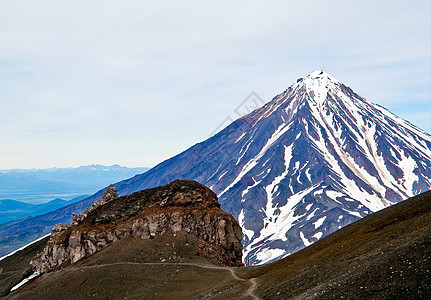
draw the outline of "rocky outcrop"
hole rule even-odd
[[[76,225],[80,223],[87,217],[89,213],[93,211],[97,208],[113,200],[115,200],[119,198],[117,193],[117,189],[113,185],[109,185],[111,186],[108,186],[100,200],[95,201],[88,209],[78,215],[72,214],[72,217],[73,225]]]
[[[142,191],[119,198],[114,193],[114,187],[108,188],[101,200],[95,202],[92,207],[74,218],[74,223],[70,225],[58,224],[53,229],[50,240],[38,260],[32,263],[36,272],[43,273],[66,264],[72,264],[84,257],[91,255],[112,243],[130,235],[147,239],[168,232],[185,232],[202,240],[202,249],[203,255],[223,265],[232,266],[239,265],[242,260],[242,248],[241,244],[242,232],[236,220],[229,214],[221,210],[216,195],[209,189],[194,181],[183,181],[177,180],[165,186]]]

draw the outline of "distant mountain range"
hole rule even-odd
[[[0,199],[11,199],[28,203],[38,204],[50,201],[56,198],[69,199],[86,194],[91,194],[110,184],[146,171],[150,168],[129,168],[116,165],[109,166],[97,165],[90,165],[73,168],[28,169],[0,170]]]
[[[109,184],[148,170],[148,168],[129,168],[116,165],[110,166],[94,165],[75,168],[27,169],[0,170],[0,231],[0,256],[12,251],[32,240],[37,239],[40,233],[50,231],[53,225],[33,221],[40,215],[52,212],[81,200],[87,195],[91,194]],[[63,214],[55,213],[49,217],[51,223],[61,223],[57,218]],[[78,210],[84,210],[87,205],[77,204]],[[43,227],[38,227],[37,223]],[[70,217],[69,213],[65,214]]]
[[[380,106],[371,103],[357,94],[349,87],[322,71],[315,71],[304,78],[300,78],[287,89],[262,107],[240,118],[212,137],[163,162],[146,172],[115,184],[120,196],[148,188],[164,185],[176,179],[186,179],[195,180],[211,188],[218,196],[222,208],[233,215],[239,222],[244,234],[243,241],[245,262],[249,264],[263,264],[292,254],[333,232],[367,215],[430,189],[431,183],[431,136],[408,122],[396,116]],[[102,190],[88,198],[53,212],[0,229],[0,238],[9,239],[12,231],[16,240],[25,236],[35,238],[46,234],[54,224],[71,222],[71,212],[78,213],[87,208],[104,194]]]
[[[25,218],[29,216],[35,216],[47,213],[48,212],[53,211],[73,203],[84,199],[88,197],[88,195],[83,195],[67,201],[63,199],[58,198],[48,202],[40,204],[33,204],[14,200],[8,199],[0,200],[0,225],[9,222],[19,220]]]

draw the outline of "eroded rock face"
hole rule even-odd
[[[112,243],[119,240],[128,235],[132,235],[136,237],[149,238],[168,232],[187,232],[202,240],[202,251],[205,256],[223,265],[232,266],[239,265],[242,260],[242,248],[241,244],[242,232],[236,220],[229,214],[221,210],[216,195],[209,189],[195,181],[181,181],[177,180],[165,186],[142,191],[119,198],[111,187],[107,197],[108,190],[102,198],[94,203],[92,207],[75,218],[73,224],[69,225],[58,224],[53,229],[50,240],[38,260],[32,263],[36,271],[44,273],[64,264],[72,264],[83,257],[91,255]]]
[[[72,214],[73,225],[77,225],[83,221],[88,215],[89,213],[93,211],[97,208],[113,200],[115,200],[119,198],[117,193],[117,189],[113,185],[109,185],[111,186],[108,186],[103,195],[100,199],[94,202],[91,207],[77,215]]]

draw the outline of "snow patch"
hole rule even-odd
[[[220,175],[218,179],[219,180],[229,171],[226,171]]]
[[[11,292],[19,288],[34,278],[38,277],[40,275],[39,272],[36,272],[34,273],[27,278],[26,278],[16,285],[10,290]]]
[[[344,195],[346,194],[335,191],[330,190],[326,190],[325,192],[328,197],[334,200],[336,200],[337,197],[341,197],[346,196]]]
[[[267,247],[260,250],[256,255],[257,260],[259,260],[259,264],[264,264],[281,256],[287,253],[286,252],[286,251],[282,249],[277,248],[271,249]]]
[[[244,214],[244,210],[242,209],[238,217],[238,222],[242,229],[243,234],[247,237],[249,241],[253,238],[254,234],[254,231],[250,230],[246,228],[245,229],[244,223],[245,223],[244,219],[245,215]]]
[[[235,144],[241,140],[246,134],[246,132],[243,132],[241,135],[234,143]]]
[[[311,242],[309,242],[309,240],[305,238],[305,237],[302,231],[300,231],[300,237],[303,242],[303,243],[305,246],[306,247],[307,247],[313,243]]]
[[[313,223],[315,227],[315,229],[319,228],[321,225],[322,227],[322,225],[326,218],[326,216],[325,216],[321,218],[320,218],[315,222]]]
[[[417,165],[414,159],[410,156],[407,156],[403,154],[405,153],[400,153],[401,155],[401,159],[398,163],[398,165],[403,172],[404,173],[403,182],[402,184],[405,188],[407,195],[411,197],[414,196],[414,192],[413,187],[414,183],[418,181],[420,179],[419,178],[414,172],[417,167]]]
[[[323,233],[322,232],[319,232],[315,233],[312,237],[312,238],[316,238],[318,241],[323,235]]]

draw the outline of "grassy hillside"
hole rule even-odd
[[[199,241],[191,235],[168,233],[153,239],[146,239],[127,237],[102,250],[89,258],[69,267],[49,273],[22,287],[18,293],[13,293],[6,299],[55,299],[67,297],[71,299],[85,299],[89,298],[102,299],[110,298],[115,299],[187,299],[192,298],[199,299],[226,293],[232,296],[245,293],[249,285],[247,281],[235,280],[228,268],[219,266],[205,258],[197,256],[198,246]]]
[[[431,299],[431,192],[428,192],[371,215],[336,232],[305,249],[275,263],[257,267],[231,268],[220,267],[196,254],[198,247],[196,239],[185,234],[166,234],[151,240],[144,240],[129,237],[111,245],[98,253],[72,266],[46,274],[9,295],[6,299],[49,299],[61,297],[107,299],[237,299],[241,297],[247,299]]]

